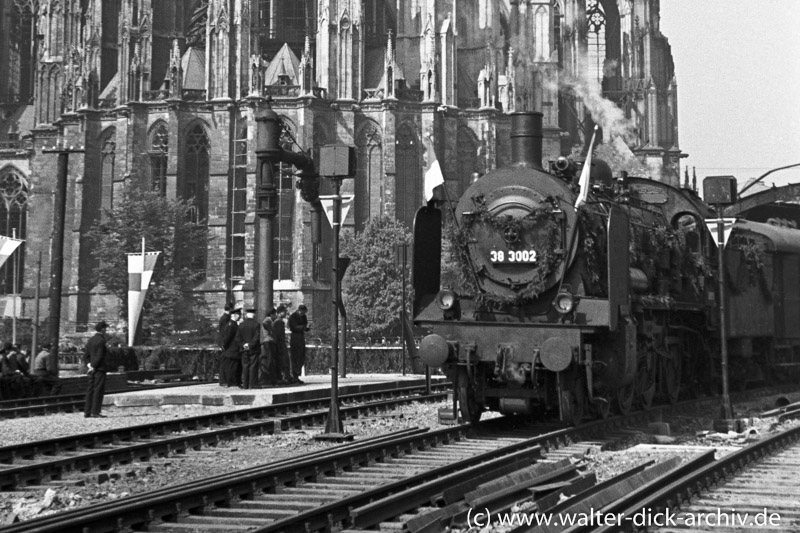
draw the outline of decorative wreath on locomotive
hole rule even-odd
[[[578,163],[561,157],[546,171],[542,166],[542,113],[511,114],[511,164],[488,173],[468,187],[454,208],[427,206],[417,212],[414,230],[414,322],[429,331],[418,351],[426,365],[442,368],[454,380],[463,417],[476,422],[485,410],[532,415],[553,413],[569,423],[578,423],[588,406],[597,416],[606,417],[613,409],[626,413],[636,406],[648,408],[658,396],[677,402],[682,384],[693,390],[712,382],[719,370],[713,359],[718,343],[718,298],[714,275],[716,247],[703,221],[715,214],[693,191],[642,178],[614,178],[606,162],[591,161],[591,191],[579,205]],[[732,353],[742,355],[739,365],[743,375],[760,376],[774,355],[774,334],[767,326],[732,338]],[[736,233],[739,243],[725,261],[750,266],[782,248],[761,231],[763,224],[752,224]],[[741,293],[731,297],[731,318],[771,305],[771,297],[774,281],[737,284]],[[459,274],[450,286],[440,285],[440,263],[443,248],[453,257]],[[800,244],[796,229],[786,240]]]

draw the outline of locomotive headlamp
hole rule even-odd
[[[558,312],[562,314],[568,314],[574,309],[575,303],[575,298],[571,292],[571,288],[565,285],[559,291],[554,300],[553,305]]]
[[[437,305],[440,309],[444,311],[452,309],[456,303],[456,294],[451,290],[445,289],[440,291],[437,295],[436,300]]]
[[[441,289],[436,297],[436,304],[443,312],[443,320],[459,320],[461,315],[459,301],[454,291],[447,289]]]

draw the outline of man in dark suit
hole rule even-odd
[[[217,338],[217,345],[222,349],[223,338],[225,330],[225,326],[230,319],[230,314],[234,307],[233,303],[226,303],[224,307],[224,312],[219,318]]]
[[[244,389],[256,388],[258,385],[258,380],[260,345],[260,330],[261,326],[255,318],[256,309],[246,309],[246,314],[244,320],[238,329],[238,343],[241,347],[242,373],[242,377],[241,382]]]
[[[276,356],[277,348],[275,342],[273,327],[274,322],[277,318],[277,313],[275,308],[271,307],[268,311],[264,319],[261,324],[262,328],[261,333],[261,351],[259,361],[259,384],[262,388],[276,385],[279,377],[276,368]]]
[[[237,308],[231,312],[231,319],[225,324],[222,343],[222,357],[220,361],[219,378],[220,385],[224,387],[240,385],[241,371],[241,358],[240,347],[237,341],[238,329],[238,323],[241,316],[241,309]]]
[[[275,339],[277,364],[276,372],[278,376],[278,385],[286,385],[291,383],[290,368],[288,349],[286,338],[286,307],[280,304],[277,309],[277,316],[273,324],[273,335]]]
[[[108,325],[104,320],[95,325],[96,334],[87,342],[84,351],[85,360],[88,371],[88,383],[85,400],[84,413],[85,418],[106,418],[101,413],[102,404],[104,395],[107,369],[106,365],[107,349],[105,333]]]
[[[288,323],[288,327],[290,331],[291,375],[292,382],[296,384],[301,384],[304,382],[300,378],[301,370],[305,364],[305,333],[309,331],[307,314],[307,307],[302,303],[296,311],[289,316]]]

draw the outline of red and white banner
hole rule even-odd
[[[128,345],[133,346],[135,332],[137,327],[146,294],[158,256],[161,252],[141,252],[143,253],[127,254],[128,262],[129,285],[128,294]]]
[[[19,246],[24,241],[19,239],[4,236],[0,236],[0,268],[4,264],[6,260],[10,257]]]

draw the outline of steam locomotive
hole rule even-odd
[[[720,293],[717,272],[717,248],[704,222],[718,215],[692,191],[643,178],[614,177],[606,162],[591,161],[591,186],[585,202],[577,207],[579,164],[563,157],[543,169],[541,113],[511,114],[511,164],[486,174],[467,188],[453,210],[430,204],[417,211],[414,227],[414,324],[428,330],[418,353],[427,366],[442,368],[454,381],[463,418],[476,422],[485,411],[556,417],[575,425],[590,411],[596,417],[650,407],[655,400],[677,402],[682,390],[696,392],[720,384]],[[737,386],[794,371],[800,360],[800,230],[741,220],[736,224],[725,251],[726,316],[731,382]],[[439,271],[443,252],[456,273],[444,282]]]

